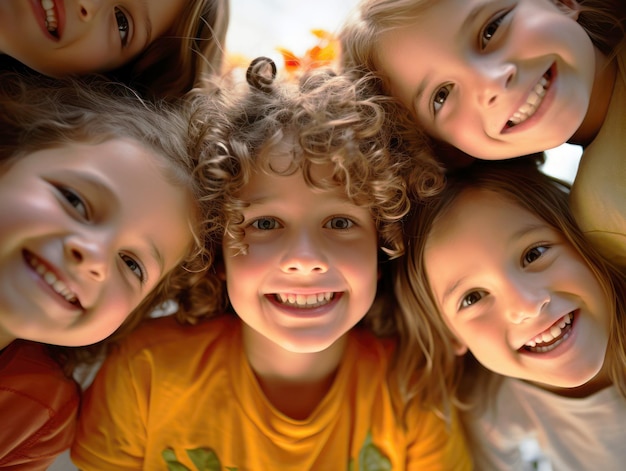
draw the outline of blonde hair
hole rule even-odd
[[[199,158],[194,130],[191,125],[200,112],[205,117],[210,110],[205,107],[198,109],[194,104],[184,102],[172,103],[144,101],[126,86],[95,76],[85,79],[58,79],[5,72],[0,75],[0,173],[21,157],[39,150],[60,147],[67,143],[97,144],[113,139],[127,138],[135,141],[153,152],[161,170],[169,182],[187,194],[194,214],[194,220],[189,222],[194,240],[184,261],[164,277],[157,286],[129,316],[113,335],[91,347],[51,347],[70,371],[78,360],[90,358],[102,351],[110,344],[130,331],[145,317],[149,315],[152,307],[172,298],[187,307],[200,275],[213,260],[212,227],[204,224],[208,210],[207,204],[202,202],[202,187],[195,173]]]
[[[156,39],[136,58],[110,75],[116,79],[128,84],[146,96],[171,99],[180,97],[196,86],[205,74],[220,74],[222,64],[223,50],[229,19],[230,9],[228,0],[190,0],[168,32]]]
[[[617,268],[601,257],[586,240],[571,214],[568,202],[568,185],[539,171],[537,156],[499,161],[477,161],[469,167],[450,176],[445,189],[425,204],[417,204],[406,222],[406,257],[395,264],[394,273],[396,294],[400,308],[413,316],[411,331],[404,336],[405,348],[416,352],[410,363],[422,373],[412,393],[427,403],[453,403],[467,407],[474,399],[485,404],[485,391],[493,386],[487,378],[498,378],[476,362],[470,352],[463,357],[456,356],[452,334],[442,318],[431,290],[424,265],[424,249],[433,226],[464,191],[471,189],[484,189],[492,191],[536,215],[558,231],[585,261],[602,286],[608,299],[613,301],[612,323],[607,358],[611,379],[622,395],[626,398],[626,372],[623,365],[626,361],[626,276]]]

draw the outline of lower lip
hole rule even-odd
[[[266,295],[266,298],[278,309],[283,313],[292,318],[311,319],[322,317],[333,311],[343,296],[343,293],[335,293],[333,299],[328,303],[318,307],[312,308],[299,308],[279,303],[275,298],[274,295]]]
[[[80,311],[82,310],[75,305],[69,302],[62,296],[55,291],[30,264],[25,258],[24,261],[32,276],[37,284],[47,296],[53,300],[56,304],[65,310],[70,311],[74,314],[82,312]]]
[[[555,94],[557,75],[556,65],[554,64],[551,68],[551,72],[550,85],[539,107],[532,116],[523,122],[512,127],[504,127],[501,133],[504,134],[510,134],[518,132],[522,132],[535,125],[545,114],[554,100]]]
[[[36,20],[45,37],[51,41],[58,42],[62,36],[64,20],[64,8],[62,0],[55,0],[55,10],[58,24],[57,27],[57,33],[58,37],[53,36],[48,30],[46,26],[46,14],[41,4],[41,0],[29,0]]]
[[[560,344],[555,348],[547,352],[539,353],[541,352],[531,352],[524,349],[519,350],[520,353],[534,358],[549,359],[556,358],[565,354],[573,347],[578,331],[577,329],[580,310],[575,310],[572,320],[572,326],[566,339],[562,340]]]

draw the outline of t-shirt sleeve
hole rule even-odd
[[[473,468],[465,440],[461,430],[457,414],[452,413],[449,423],[433,412],[422,410],[414,404],[408,414],[408,427],[410,439],[408,449],[406,471],[426,470],[435,471],[469,471]]]
[[[147,398],[149,394],[151,366],[147,354],[142,352],[130,354],[128,349],[122,347],[110,354],[103,364],[90,387],[85,392],[79,417],[76,435],[71,451],[71,459],[77,467],[84,471],[112,471],[142,469],[146,436]]]
[[[69,394],[68,399],[56,409],[52,409],[26,396],[6,391],[0,391],[0,411],[12,411],[3,418],[3,425],[0,429],[0,470],[9,469],[13,471],[31,471],[46,470],[60,453],[68,449],[72,442],[76,425],[76,413],[78,405],[78,392],[66,390]],[[9,419],[5,423],[4,418]]]
[[[69,448],[74,436],[80,392],[77,384],[65,376],[58,365],[47,354],[41,345],[29,342],[15,341],[3,354],[0,372],[0,415],[2,422],[0,429],[0,470],[27,471],[45,470],[55,459],[61,453]]]

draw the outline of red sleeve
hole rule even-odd
[[[2,419],[0,430],[0,470],[7,469],[14,471],[31,471],[44,470],[53,462],[57,455],[70,447],[74,435],[79,398],[79,389],[76,383],[65,376],[58,365],[48,357],[43,346],[35,343],[15,341],[0,354],[0,415]]]

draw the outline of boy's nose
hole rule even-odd
[[[284,254],[280,263],[281,270],[288,273],[310,274],[313,273],[325,273],[328,269],[328,264],[322,245],[320,241],[316,241],[308,234],[301,233],[293,237],[289,242]]]

